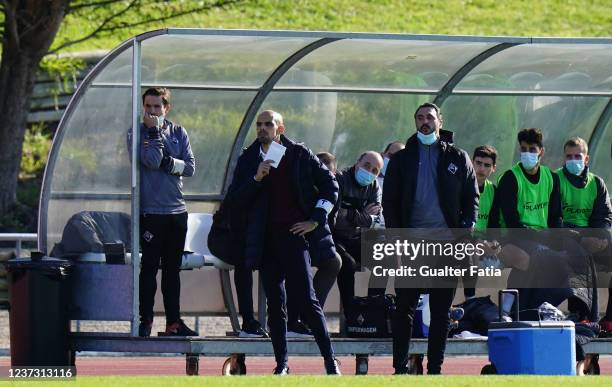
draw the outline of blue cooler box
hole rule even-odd
[[[572,321],[516,321],[514,322],[497,322],[491,323],[488,332],[488,345],[489,359],[496,369],[498,374],[564,375],[576,375],[575,342],[575,327]]]

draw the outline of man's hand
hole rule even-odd
[[[174,167],[174,159],[170,156],[168,154],[164,154],[160,164],[160,169],[166,172],[167,173],[171,174]]]
[[[607,239],[603,239],[592,237],[583,237],[579,243],[590,253],[595,253],[599,252],[603,250],[607,247],[608,243]]]
[[[369,215],[378,215],[380,212],[382,208],[382,207],[380,204],[376,203],[371,203],[367,205],[364,210]]]
[[[151,115],[150,113],[144,112],[143,118],[143,122],[145,126],[145,127],[150,128],[157,127],[158,125],[158,120],[157,116]]]
[[[157,140],[161,139],[161,134],[159,128],[155,127],[149,127],[147,131],[147,139],[150,140]]]
[[[497,256],[501,251],[501,245],[496,241],[483,241],[479,240],[478,239],[477,244],[482,244],[482,248],[484,251],[484,256]]]
[[[269,174],[271,166],[273,162],[273,160],[265,160],[260,163],[258,167],[257,172],[255,176],[255,180],[259,182],[265,177]]]
[[[291,232],[298,235],[303,236],[312,231],[318,226],[318,223],[314,221],[310,220],[310,221],[299,222],[295,224],[290,228],[290,232]]]

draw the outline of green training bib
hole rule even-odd
[[[581,227],[588,227],[589,221],[597,194],[597,189],[595,180],[592,173],[589,172],[587,176],[587,184],[582,188],[578,188],[573,185],[566,176],[562,168],[555,171],[559,177],[560,183],[560,192],[562,208],[563,221],[570,224]]]
[[[488,221],[493,202],[495,191],[493,183],[488,180],[485,180],[484,189],[480,196],[478,213],[477,217],[477,221],[475,225],[475,230],[479,232],[483,232],[487,230],[488,225]]]
[[[553,188],[553,179],[551,170],[545,166],[540,165],[540,178],[538,183],[534,184],[529,181],[525,175],[520,165],[517,163],[511,169],[517,181],[517,209],[521,223],[530,228],[540,229],[544,229],[548,228],[548,216],[550,196]]]

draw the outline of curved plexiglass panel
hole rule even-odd
[[[115,57],[101,69],[100,73],[95,78],[94,85],[114,84],[115,86],[120,85],[127,87],[131,87],[132,77],[132,47],[131,45],[121,52],[117,52]],[[143,65],[141,70],[148,71],[147,66]]]
[[[607,124],[602,128],[603,132],[597,147],[589,149],[591,171],[596,174],[602,177],[608,185],[612,180],[612,169],[610,166],[612,159],[612,119],[608,119]]]
[[[161,35],[142,41],[142,84],[185,85],[250,86],[260,86],[276,68],[289,56],[315,40],[314,38],[287,38],[279,37],[231,36]]]
[[[127,88],[91,87],[82,95],[68,120],[64,123],[61,141],[52,173],[47,218],[47,248],[51,251],[54,245],[61,239],[63,230],[71,216],[81,211],[101,211],[130,213],[130,181],[131,171],[127,139],[127,133],[131,120],[131,90]]]
[[[445,127],[456,132],[455,137],[456,144],[471,154],[476,146],[487,144],[495,146],[498,150],[497,175],[510,168],[518,159],[517,132],[523,128],[539,128],[543,130],[545,152],[544,163],[555,170],[563,164],[563,143],[572,136],[579,136],[588,141],[594,127],[608,100],[601,97],[541,97],[491,96],[459,96],[455,95],[448,98],[441,109],[444,116]]]
[[[187,130],[196,163],[196,171],[194,176],[184,179],[184,194],[220,194],[222,189],[228,161],[232,151],[232,147],[245,112],[256,92],[216,91],[209,91],[177,89],[172,91],[172,103],[173,109],[167,118],[181,125]]]
[[[471,59],[494,45],[493,43],[459,42],[379,40],[351,39],[333,42],[318,49],[298,62],[278,83],[278,87],[388,88],[397,89],[439,90],[449,80],[452,75]]]
[[[413,115],[414,111],[421,103],[433,100],[433,95],[370,94],[360,93],[309,92],[272,92],[263,103],[262,108],[275,110],[282,114],[285,121],[286,135],[295,141],[302,142],[314,152],[329,151],[337,157],[339,167],[351,166],[364,151],[369,150],[382,152],[387,144],[394,141],[405,141],[415,130]],[[255,139],[255,125],[250,128],[244,146],[250,145]]]
[[[473,69],[469,75],[485,75],[491,77],[492,82],[470,83],[467,77],[455,87],[456,91],[478,90],[482,91],[487,90],[497,91],[502,90],[534,90],[542,92],[605,92],[612,93],[612,51],[610,45],[596,44],[531,44],[516,46],[503,51],[491,57]],[[500,80],[505,82],[496,82]]]

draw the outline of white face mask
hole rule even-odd
[[[163,127],[165,119],[165,115],[161,115],[156,117],[157,119],[157,127]]]
[[[585,164],[584,160],[566,160],[566,168],[571,174],[579,176],[585,168]]]
[[[537,164],[539,161],[539,154],[537,153],[525,152],[521,152],[521,157],[520,155],[521,162],[523,166],[525,169],[530,170],[534,168]]]
[[[436,142],[438,138],[437,133],[434,131],[428,134],[423,134],[422,132],[418,131],[417,132],[417,137],[420,142],[424,145],[431,145]]]

